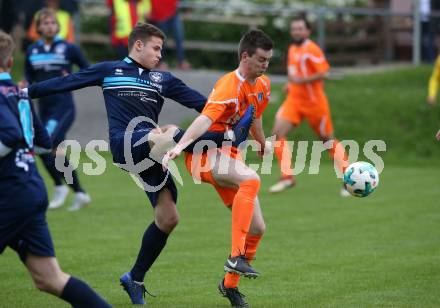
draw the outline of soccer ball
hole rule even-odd
[[[379,178],[378,173],[375,167],[371,164],[363,161],[359,161],[351,164],[347,168],[344,173],[343,179],[344,185],[349,193],[354,196],[359,197],[365,197],[371,194],[375,190],[379,183]]]

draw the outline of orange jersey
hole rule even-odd
[[[330,67],[322,51],[318,45],[307,38],[300,46],[292,44],[289,48],[288,53],[288,66],[287,68],[289,76],[308,77],[315,74],[328,72]],[[322,80],[318,80],[309,83],[299,84],[290,83],[288,96],[296,103],[308,103],[312,102],[319,103],[324,100],[327,102],[324,91],[324,85]]]
[[[263,75],[256,79],[255,83],[253,84],[246,80],[239,74],[238,69],[225,75],[218,80],[208,98],[208,100],[201,114],[209,117],[213,122],[208,131],[225,131],[231,128],[239,119],[244,113],[248,106],[253,105],[256,111],[256,117],[260,118],[269,101],[270,95],[270,81],[268,77]]]

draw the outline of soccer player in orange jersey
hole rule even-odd
[[[240,151],[234,147],[223,146],[222,148],[210,150],[202,154],[186,154],[185,160],[187,168],[193,177],[214,186],[224,203],[232,211],[232,242],[230,255],[223,267],[227,273],[219,285],[219,291],[224,297],[228,298],[234,307],[248,307],[243,295],[238,290],[239,276],[256,277],[260,274],[249,265],[254,256],[265,229],[265,225],[257,195],[260,187],[260,178],[254,170],[245,165],[240,156]],[[272,56],[273,42],[265,33],[259,30],[251,30],[241,38],[238,51],[239,66],[236,70],[225,75],[217,81],[200,116],[196,118],[177,145],[166,154],[164,161],[164,167],[169,159],[173,159],[179,155],[186,144],[202,135],[205,131],[228,131],[251,106],[255,111],[255,119],[250,129],[251,135],[260,146],[262,155],[268,150],[270,142],[266,142],[264,132],[262,128],[262,114],[267,105],[270,95],[270,81],[264,74]],[[207,171],[200,171],[206,166],[213,166]]]
[[[329,151],[330,156],[335,160],[338,167],[342,171],[348,165],[344,149],[338,145],[339,141],[335,139],[328,101],[324,91],[324,80],[327,76],[330,67],[322,51],[317,44],[309,39],[311,30],[310,25],[305,18],[297,17],[292,20],[290,28],[292,43],[288,51],[288,72],[287,97],[277,112],[272,133],[276,136],[277,144],[274,149],[281,171],[281,179],[270,188],[270,192],[280,192],[297,184],[291,169],[292,154],[286,145],[286,137],[289,131],[298,126],[302,120],[306,119],[311,127],[323,142],[333,141],[332,147]],[[341,195],[347,195],[346,189],[342,188]]]

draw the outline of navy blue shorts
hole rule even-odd
[[[75,109],[73,103],[71,104],[67,104],[61,108],[52,108],[48,107],[44,108],[40,108],[39,116],[43,125],[46,129],[50,137],[54,148],[56,148],[61,142],[65,140],[67,132],[71,127],[74,121],[75,117]],[[43,102],[40,104],[44,104],[47,102]]]
[[[127,161],[124,152],[124,133],[110,139],[110,143],[111,151],[113,155],[113,160],[123,169],[134,175],[138,180],[139,187],[143,189],[147,195],[153,207],[157,205],[158,198],[161,191],[166,188],[170,191],[174,202],[176,203],[178,194],[176,186],[169,171],[163,171],[162,165],[149,157],[150,149],[147,139],[138,146],[134,146],[138,141],[147,136],[151,129],[142,129],[142,130],[133,131],[131,141],[131,155],[133,164],[138,164],[143,161],[146,162],[140,170],[131,170],[131,168],[127,168]]]
[[[49,230],[46,220],[45,212],[39,212],[39,213],[29,216],[19,221],[12,221],[9,223],[0,225],[0,253],[2,253],[7,246],[17,251],[22,259],[23,261],[26,254],[30,253],[37,256],[48,257],[55,257],[55,252],[52,239]]]

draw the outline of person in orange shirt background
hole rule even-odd
[[[45,0],[45,8],[50,8],[56,12],[56,17],[60,26],[60,31],[59,29],[58,37],[70,43],[74,43],[75,37],[73,21],[72,17],[69,12],[64,10],[60,9],[60,0]],[[38,30],[36,25],[36,21],[41,10],[40,10],[35,13],[32,22],[27,32],[27,36],[30,41],[34,42],[41,38],[41,36]]]
[[[333,140],[333,144],[329,152],[330,156],[334,159],[338,168],[343,171],[347,165],[347,158],[344,150],[335,138],[328,100],[324,91],[324,80],[328,74],[330,66],[319,46],[309,38],[311,31],[311,27],[308,21],[303,17],[295,17],[290,24],[290,33],[292,41],[288,51],[288,64],[287,68],[288,74],[287,96],[277,112],[272,132],[278,142],[274,149],[281,171],[281,178],[277,183],[270,187],[270,192],[281,192],[288,188],[295,186],[296,182],[291,170],[292,153],[287,144],[286,137],[289,132],[300,124],[302,120],[306,119],[313,130],[320,138],[324,142]],[[348,196],[348,192],[342,187],[341,195]]]
[[[185,154],[185,160],[186,166],[192,177],[200,181],[213,185],[225,205],[232,213],[232,238],[230,255],[227,259],[223,269],[227,272],[218,287],[220,294],[228,299],[233,307],[249,307],[243,295],[238,289],[240,276],[251,277],[258,277],[259,273],[250,265],[265,230],[265,224],[257,195],[260,187],[260,179],[257,173],[245,164],[240,155],[240,150],[232,146],[223,146],[218,149],[212,149],[200,154]],[[162,163],[167,168],[168,161],[177,157],[189,142],[196,139],[207,131],[226,132],[241,118],[249,116],[251,110],[255,117],[254,121],[249,131],[261,149],[259,153],[263,155],[271,150],[270,142],[266,141],[262,125],[262,114],[268,103],[270,96],[270,79],[264,75],[273,53],[273,42],[262,30],[252,30],[243,36],[240,42],[238,54],[240,63],[236,70],[225,75],[217,81],[200,116],[195,119],[176,146],[167,153]],[[205,170],[206,166],[211,166],[210,170]]]

